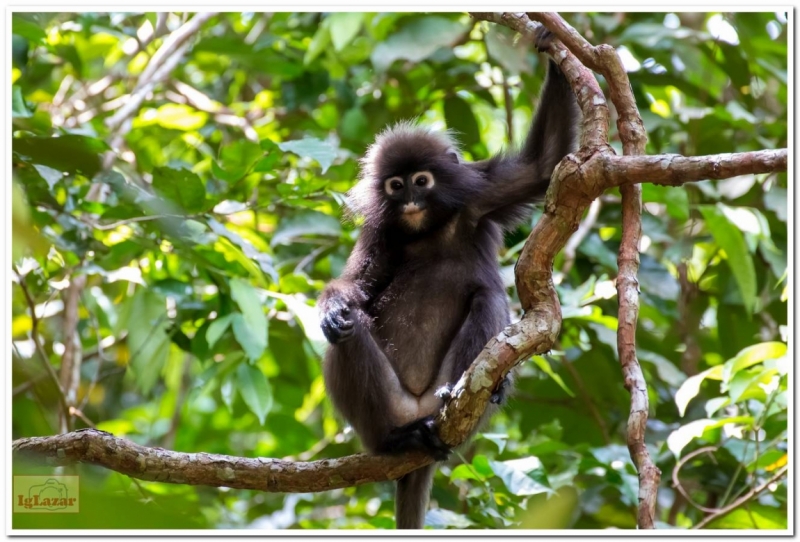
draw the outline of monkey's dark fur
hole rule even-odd
[[[433,430],[433,418],[443,404],[441,397],[462,375],[490,339],[509,324],[509,309],[496,258],[505,231],[515,226],[528,215],[531,204],[543,199],[555,165],[573,149],[580,115],[572,89],[552,60],[534,121],[522,149],[475,163],[464,163],[450,137],[404,122],[382,133],[364,158],[360,181],[351,194],[350,204],[354,212],[365,217],[362,232],[340,278],[332,281],[319,298],[323,331],[330,344],[324,361],[324,379],[332,403],[350,423],[370,453],[389,453],[423,450],[442,460],[449,451]],[[397,482],[396,515],[398,528],[423,528],[435,464],[407,474]],[[498,403],[505,392],[502,385],[491,399]]]

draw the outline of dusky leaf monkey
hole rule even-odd
[[[322,330],[330,344],[322,367],[327,391],[335,407],[353,427],[366,449],[373,453],[398,453],[422,449],[441,461],[450,451],[437,435],[433,423],[447,393],[491,338],[509,324],[509,306],[496,258],[505,232],[528,217],[532,204],[543,199],[555,166],[574,148],[581,113],[569,84],[555,63],[550,61],[538,108],[522,148],[473,163],[465,162],[451,137],[407,122],[399,123],[380,134],[363,159],[360,177],[348,200],[353,212],[364,217],[363,228],[341,276],[330,282],[319,298]],[[423,528],[436,463],[408,473],[396,482],[396,523],[398,528]],[[552,35],[540,28],[534,42],[541,51],[549,47]],[[501,401],[506,390],[502,384],[491,397],[494,404]]]

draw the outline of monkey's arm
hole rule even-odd
[[[376,233],[364,228],[348,260],[341,276],[328,284],[319,297],[318,304],[322,318],[321,327],[328,341],[332,344],[347,340],[352,337],[354,330],[353,310],[364,308],[382,286],[388,265],[380,239]]]
[[[581,116],[574,94],[566,79],[554,62],[550,61],[538,108],[524,145],[517,154],[501,155],[472,165],[482,173],[486,182],[475,206],[479,215],[487,217],[504,226],[511,226],[527,215],[529,205],[543,199],[549,185],[554,168],[564,157],[575,149],[577,131]]]

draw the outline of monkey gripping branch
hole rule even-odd
[[[509,27],[527,37],[542,23],[557,37],[548,51],[568,80],[577,97],[583,116],[579,150],[565,158],[554,172],[543,215],[526,242],[516,266],[516,281],[524,312],[522,319],[506,328],[489,342],[456,385],[435,423],[443,442],[454,447],[464,442],[482,415],[493,391],[513,367],[533,355],[550,351],[561,328],[561,310],[551,274],[554,258],[578,228],[586,208],[607,189],[619,186],[622,196],[622,241],[618,259],[619,273],[617,280],[619,307],[618,347],[625,388],[632,394],[627,437],[629,450],[640,475],[638,528],[652,528],[660,473],[653,463],[643,442],[648,409],[647,386],[636,358],[634,334],[638,315],[638,244],[641,233],[641,193],[638,184],[646,182],[674,186],[709,179],[723,179],[739,175],[787,171],[787,149],[692,157],[673,155],[644,156],[646,135],[626,74],[614,49],[608,45],[592,46],[556,13],[472,13],[472,17]],[[99,430],[86,429],[55,436],[19,439],[12,444],[14,458],[31,458],[49,465],[95,464],[141,480],[280,492],[314,492],[395,479],[434,461],[420,452],[397,457],[358,454],[343,458],[304,462],[180,452],[142,446]],[[602,74],[608,83],[610,99],[618,113],[617,124],[625,155],[618,157],[608,143],[609,107],[592,71]]]

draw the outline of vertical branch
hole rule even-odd
[[[635,183],[620,187],[622,199],[622,238],[618,256],[619,271],[616,283],[619,307],[618,316],[617,344],[625,385],[631,396],[631,405],[627,428],[627,442],[630,454],[639,474],[639,504],[637,524],[640,529],[654,529],[655,508],[661,473],[651,459],[645,443],[645,433],[649,408],[647,388],[636,354],[635,334],[639,310],[639,244],[641,236],[641,187]],[[587,66],[603,75],[608,82],[610,98],[618,113],[617,124],[625,155],[641,155],[645,153],[646,132],[635,102],[627,74],[614,48],[608,45],[592,46],[556,13],[529,13],[530,17],[543,23]]]

